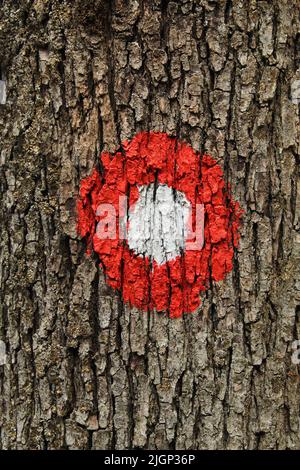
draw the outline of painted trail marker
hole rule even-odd
[[[221,168],[212,157],[195,152],[190,146],[164,133],[152,132],[140,132],[132,140],[123,142],[122,148],[113,155],[105,152],[100,156],[104,169],[103,175],[95,168],[92,175],[82,180],[78,205],[78,233],[88,239],[89,245],[98,255],[109,285],[121,291],[124,301],[143,310],[169,311],[171,318],[180,316],[185,312],[193,312],[200,304],[200,292],[208,288],[211,280],[220,281],[231,270],[234,248],[238,243],[238,230],[242,211],[238,203],[234,202],[225,184]]]
[[[188,221],[191,209],[191,204],[180,191],[175,190],[166,185],[152,183],[148,185],[139,186],[139,199],[131,210],[129,208],[128,232],[127,239],[129,248],[133,250],[137,255],[146,257],[160,265],[172,260],[181,254],[181,250],[185,249],[185,241],[188,235]]]

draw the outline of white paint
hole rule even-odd
[[[0,104],[2,105],[6,104],[6,81],[4,80],[0,80]]]
[[[160,183],[159,185],[152,184],[139,187],[139,199],[133,208],[129,212],[129,224],[127,238],[128,246],[137,254],[155,260],[158,264],[162,264],[173,259],[180,254],[182,249],[184,249],[188,231],[188,222],[191,211],[191,205],[183,193]]]

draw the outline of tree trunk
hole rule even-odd
[[[1,250],[0,447],[4,449],[133,449],[294,449],[300,447],[298,340],[300,332],[299,315],[299,186],[297,191],[297,165],[299,161],[299,114],[296,79],[300,79],[299,1],[295,0],[220,0],[114,0],[0,0],[1,127]],[[120,295],[107,286],[96,255],[86,255],[86,243],[76,232],[76,204],[80,180],[91,173],[102,150],[114,151],[124,139],[129,139],[142,130],[162,131],[188,142],[197,151],[210,153],[218,162],[244,212],[240,244],[234,256],[234,269],[223,282],[211,283],[197,311],[174,320],[165,314],[144,313],[123,303]]]

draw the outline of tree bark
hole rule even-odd
[[[1,0],[0,5],[0,78],[7,88],[0,105],[1,159],[1,256],[0,260],[1,304],[0,339],[7,352],[0,368],[0,448],[5,449],[163,449],[300,449],[300,406],[299,367],[293,355],[294,341],[299,338],[299,213],[300,195],[297,180],[299,157],[299,107],[291,95],[292,82],[300,76],[299,1],[218,0],[123,0]],[[198,311],[173,320],[165,314],[144,313],[123,304],[120,295],[107,286],[96,255],[86,255],[86,243],[76,232],[76,203],[80,180],[91,173],[102,150],[114,151],[124,139],[129,139],[142,130],[164,131],[190,143],[195,150],[210,153],[220,164],[234,196],[245,210],[239,248],[235,253],[233,270],[222,283],[211,283]]]

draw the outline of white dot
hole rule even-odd
[[[160,183],[159,185],[151,184],[139,187],[139,199],[132,209],[129,209],[129,224],[127,238],[128,245],[137,255],[144,256],[156,261],[159,265],[176,258],[185,247],[185,241],[188,231],[188,221],[191,209],[191,205],[183,193]]]

